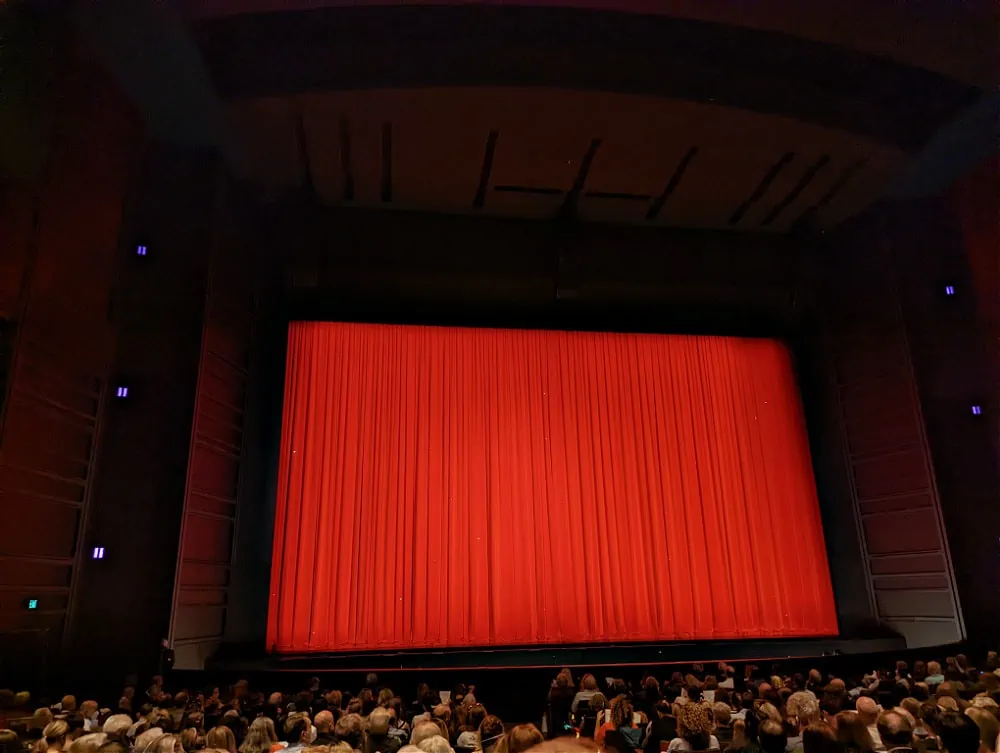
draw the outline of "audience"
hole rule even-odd
[[[97,701],[67,694],[55,705],[31,711],[31,696],[0,689],[0,727],[0,753],[383,753],[522,753],[537,748],[539,753],[582,753],[595,744],[610,753],[1000,753],[1000,658],[990,652],[981,671],[973,666],[977,659],[960,653],[944,661],[897,662],[867,675],[829,674],[803,665],[801,671],[784,672],[776,665],[760,676],[751,665],[738,680],[733,666],[691,667],[691,671],[663,674],[664,682],[647,671],[634,686],[619,677],[599,684],[594,674],[585,673],[576,687],[570,669],[561,670],[548,688],[539,688],[539,701],[546,700],[541,732],[535,724],[506,725],[476,700],[472,686],[456,685],[447,700],[423,683],[414,703],[405,702],[371,674],[356,695],[322,688],[321,678],[311,678],[299,694],[258,693],[242,680],[225,690],[213,686],[201,693],[167,687],[158,676],[138,701],[133,688],[126,688],[115,705],[103,709]],[[544,737],[561,739],[543,744]]]

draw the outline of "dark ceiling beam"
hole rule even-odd
[[[939,74],[855,50],[768,31],[683,19],[554,7],[464,5],[460,6],[348,7],[237,16],[202,21],[193,27],[215,84],[222,98],[248,98],[327,90],[461,86],[549,87],[646,95],[745,109],[765,114],[785,116],[855,134],[910,151],[917,151],[945,124],[980,98],[982,90]]]
[[[592,139],[582,159],[572,186],[565,196],[558,213],[560,219],[576,219],[577,215],[580,196],[585,186],[587,178],[597,152],[602,143],[602,139]]]

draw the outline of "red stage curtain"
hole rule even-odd
[[[267,644],[282,652],[301,651],[823,635],[836,634],[837,624],[819,511],[799,398],[788,353],[775,341],[728,338],[301,322],[290,325]]]

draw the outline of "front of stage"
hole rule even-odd
[[[263,652],[258,644],[224,644],[206,667],[234,675],[251,673],[410,672],[417,673],[477,670],[535,669],[569,667],[593,670],[600,668],[653,668],[679,664],[732,662],[775,662],[882,654],[896,655],[906,649],[905,639],[897,635],[885,633],[866,637],[844,638],[824,638],[619,644],[522,646],[469,649],[450,648],[385,652],[308,652],[281,654]]]

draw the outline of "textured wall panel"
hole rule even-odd
[[[244,449],[244,430],[254,312],[253,268],[256,256],[252,220],[240,207],[228,181],[221,175],[216,184],[213,245],[209,273],[209,286],[205,302],[201,344],[177,572],[174,589],[170,635],[178,668],[199,669],[222,639],[228,604]]]
[[[137,117],[105,71],[67,35],[55,34],[59,21],[50,19],[54,39],[35,50],[52,72],[37,120],[52,125],[36,131],[45,168],[16,182],[0,170],[0,314],[16,323],[6,402],[0,425],[0,509],[4,510],[0,548],[0,674],[13,682],[38,683],[44,655],[61,646],[67,622],[83,597],[76,589],[87,543],[84,529],[92,488],[94,462],[113,331],[107,313],[126,190],[143,133]],[[39,609],[30,613],[22,606],[26,598],[39,598]]]
[[[898,292],[898,281],[890,250],[874,244],[892,241],[871,228],[872,219],[865,218],[838,232],[822,282],[825,319],[838,394],[845,452],[853,480],[855,515],[859,523],[876,619],[901,633],[912,647],[961,640],[964,631],[935,481]]]

